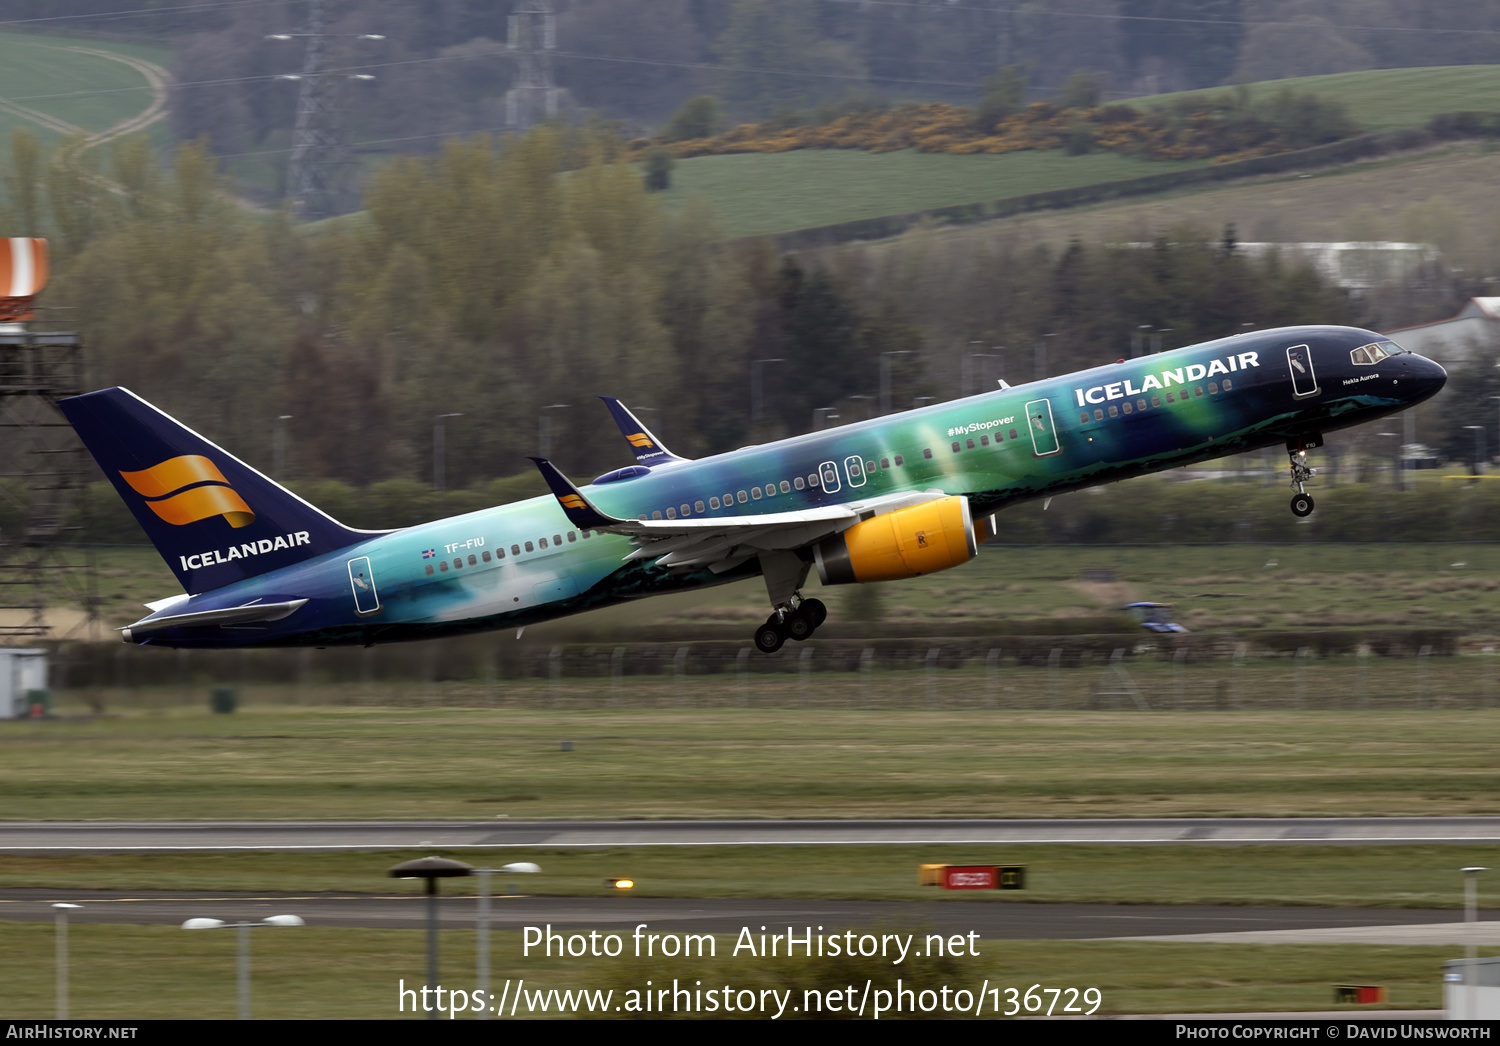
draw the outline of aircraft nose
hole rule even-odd
[[[1443,364],[1411,353],[1400,357],[1404,372],[1402,384],[1409,384],[1406,398],[1413,402],[1420,402],[1437,395],[1448,382],[1448,372],[1443,369]]]

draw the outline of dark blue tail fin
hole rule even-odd
[[[210,590],[357,543],[370,533],[349,529],[127,390],[114,388],[62,400],[59,406],[189,595]]]

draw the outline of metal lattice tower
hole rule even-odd
[[[522,0],[509,17],[507,46],[516,56],[516,71],[512,86],[505,96],[507,126],[516,131],[524,131],[555,115],[568,104],[567,92],[553,84],[550,52],[556,49],[556,19],[550,0]]]
[[[350,80],[370,80],[374,77],[325,70],[328,41],[338,37],[326,33],[325,0],[311,0],[308,23],[296,32],[272,35],[271,40],[306,39],[307,45],[301,74],[281,77],[301,81],[286,190],[296,215],[309,221],[342,213],[349,206],[349,183],[354,164],[349,144],[342,103],[345,88]],[[360,39],[384,39],[378,36],[361,35]]]
[[[57,407],[57,400],[85,392],[83,350],[75,334],[28,332],[10,324],[0,331],[0,446],[7,448],[0,461],[0,496],[14,503],[24,499],[25,509],[19,524],[0,531],[0,642],[31,642],[54,634],[45,616],[49,592],[85,609],[81,627],[92,637],[99,630],[93,554],[68,547],[75,532],[71,517],[81,491],[93,473],[89,455]]]

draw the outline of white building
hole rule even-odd
[[[1445,320],[1384,332],[1394,342],[1404,348],[1447,365],[1467,362],[1479,354],[1495,354],[1500,347],[1500,297],[1475,297],[1455,316]]]

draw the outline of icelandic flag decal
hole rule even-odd
[[[422,559],[431,559],[436,557],[436,549],[430,549],[422,551]]]

